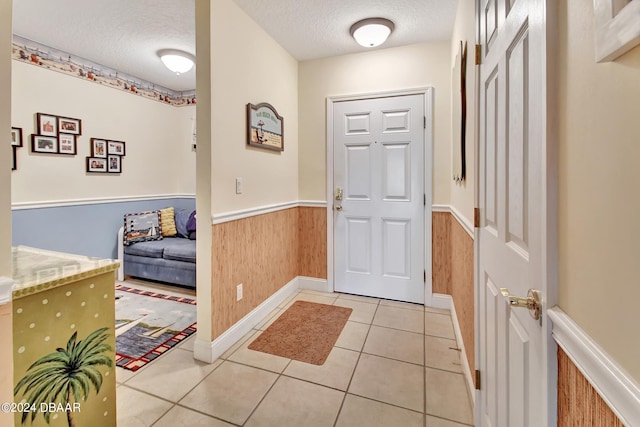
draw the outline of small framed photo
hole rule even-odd
[[[62,117],[58,117],[58,129],[59,133],[64,133],[76,135],[81,135],[81,120],[72,118]]]
[[[41,113],[37,113],[37,125],[38,135],[45,136],[57,136],[58,121],[58,117],[54,115],[47,114]]]
[[[111,173],[121,173],[121,165],[122,157],[118,155],[109,155],[107,161],[108,159],[108,172]]]
[[[74,155],[78,154],[77,153],[76,135],[68,134],[63,134],[61,133],[58,138],[59,147],[58,148],[60,154]]]
[[[91,138],[91,156],[99,158],[107,158],[107,144],[106,140],[99,139],[95,138]]]
[[[107,159],[105,158],[87,157],[87,161],[86,168],[87,172],[94,173],[107,173]]]
[[[11,132],[11,146],[17,147],[21,147],[23,146],[22,133],[22,128],[12,127]]]
[[[32,134],[32,152],[39,153],[58,153],[58,141],[57,137],[51,136],[47,136]]]
[[[12,169],[10,170],[17,170],[17,146],[13,146],[12,149],[13,154],[12,159]]]
[[[121,141],[110,141],[112,140],[108,141],[108,145],[107,154],[112,155],[124,156],[125,154],[125,142]]]

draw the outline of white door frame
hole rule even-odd
[[[333,213],[334,198],[333,163],[334,159],[333,140],[334,125],[333,120],[333,103],[343,101],[350,101],[389,97],[415,95],[424,95],[424,111],[427,127],[424,134],[424,157],[423,161],[424,177],[424,192],[426,196],[426,205],[424,211],[424,268],[426,272],[425,293],[425,306],[432,306],[432,209],[433,143],[433,87],[427,87],[412,89],[327,97],[326,104],[327,117],[326,142],[326,175],[327,185],[326,189],[327,205],[327,291],[333,292],[335,288],[334,279],[334,267],[333,232],[334,228]]]
[[[544,153],[541,157],[544,182],[540,183],[544,192],[543,200],[545,216],[541,222],[545,235],[543,239],[543,265],[545,281],[539,285],[545,299],[542,302],[542,326],[546,339],[542,343],[546,361],[543,371],[546,382],[546,397],[543,401],[543,410],[549,427],[557,424],[557,344],[552,336],[552,323],[546,311],[557,305],[558,295],[558,228],[557,224],[558,190],[558,179],[557,175],[558,162],[557,103],[554,98],[557,92],[556,76],[552,66],[555,55],[555,40],[557,40],[557,12],[550,0],[541,0],[545,4],[546,38],[545,56],[547,62],[543,79],[546,89],[546,111],[543,118],[545,138],[545,146],[541,148]],[[479,256],[479,228],[474,228],[474,294],[475,315],[474,319],[475,359],[476,370],[482,366],[481,346],[479,342],[480,334],[480,285],[478,280],[480,271]],[[474,118],[475,140],[475,165],[474,206],[479,207],[480,181],[480,93],[481,87],[480,67],[476,66],[474,76],[476,83],[475,93],[476,113]],[[475,0],[475,36],[477,45],[481,44],[480,23],[483,0]],[[474,425],[480,425],[481,408],[477,403],[474,409]],[[475,401],[481,402],[482,389],[476,390]]]

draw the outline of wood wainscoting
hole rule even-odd
[[[472,374],[475,369],[474,361],[475,357],[474,334],[474,285],[473,281],[474,255],[473,239],[454,215],[450,212],[432,212],[432,233],[433,237],[432,250],[433,255],[432,264],[433,269],[432,278],[432,293],[446,294],[452,296],[470,370]]]
[[[297,276],[308,276],[318,278],[327,278],[326,219],[326,207],[295,207],[212,225],[212,333],[214,340]],[[243,284],[243,299],[236,301],[237,285]]]
[[[625,426],[617,417],[564,351],[558,346],[558,427],[583,426],[622,427]]]

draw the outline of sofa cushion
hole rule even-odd
[[[190,216],[191,211],[186,209],[177,209],[175,212],[175,220],[177,232],[180,237],[188,238],[189,233],[186,226]]]
[[[162,234],[160,218],[160,211],[156,210],[137,213],[124,214],[124,245],[128,245],[139,242],[146,241],[160,240],[163,238]]]
[[[175,221],[175,215],[173,206],[160,210],[161,222],[162,235],[165,237],[175,236],[177,233]]]
[[[166,246],[168,241],[173,239],[168,238],[163,240],[151,241],[147,241],[135,243],[124,247],[124,252],[125,254],[141,256],[153,258],[162,258]]]
[[[180,238],[167,238],[163,240],[165,244],[163,255],[163,259],[171,260],[195,263],[196,261],[196,242],[188,239]]]

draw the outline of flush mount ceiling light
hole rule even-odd
[[[195,62],[195,57],[192,55],[186,52],[174,49],[164,49],[157,52],[158,55],[166,67],[173,72],[179,75],[179,74],[187,72],[192,68]]]
[[[382,18],[368,18],[357,22],[351,26],[350,33],[353,38],[362,46],[367,47],[374,47],[383,44],[394,29],[394,23],[388,19]]]

